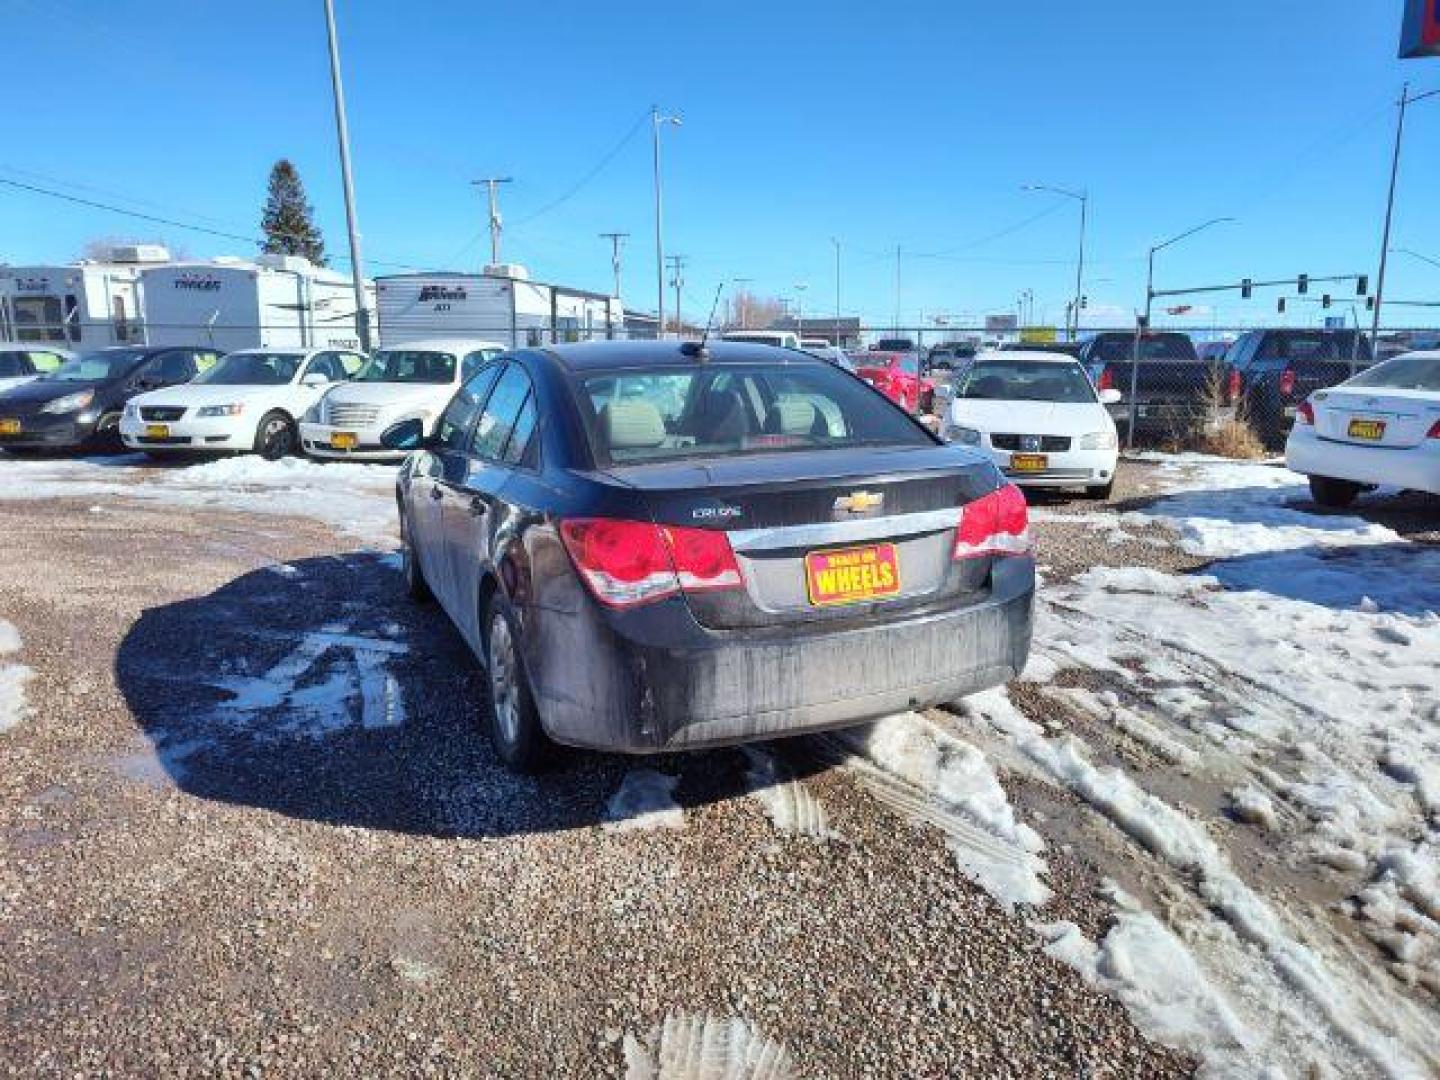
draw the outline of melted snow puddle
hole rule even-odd
[[[641,1039],[627,1033],[623,1045],[627,1080],[785,1080],[794,1075],[794,1067],[785,1044],[766,1036],[746,1021],[736,1018],[718,1018],[709,1014],[673,1014]]]

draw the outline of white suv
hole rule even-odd
[[[399,421],[420,418],[427,434],[431,433],[437,420],[460,386],[492,358],[505,350],[501,344],[473,339],[428,339],[379,350],[351,381],[328,392],[305,413],[300,428],[303,450],[314,457],[337,459],[380,460],[404,458],[405,452],[382,446],[381,435]]]
[[[191,381],[136,396],[127,404],[118,429],[125,446],[159,457],[167,453],[205,451],[255,452],[272,461],[298,451],[297,420],[335,383],[343,382],[360,369],[366,360],[361,354],[341,350],[249,349],[230,353]]]

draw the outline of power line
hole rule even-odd
[[[637,134],[650,115],[648,109],[637,118],[634,124],[627,132],[584,176],[561,195],[515,223],[517,228],[537,219],[564,204],[581,191],[604,170]]]

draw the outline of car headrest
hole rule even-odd
[[[664,420],[658,408],[648,401],[637,400],[633,401],[613,401],[606,404],[599,414],[599,424],[602,437],[611,449],[628,449],[651,448],[661,445],[667,436]]]
[[[788,435],[810,435],[815,433],[822,420],[818,410],[812,402],[802,397],[785,396],[777,398],[766,420],[766,433]]]

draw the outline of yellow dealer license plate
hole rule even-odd
[[[1011,458],[1011,470],[1019,472],[1035,472],[1044,471],[1048,466],[1048,456],[1043,454],[1013,454]]]
[[[1353,419],[1348,426],[1348,434],[1351,438],[1377,441],[1383,438],[1386,425],[1384,421]]]
[[[330,437],[330,444],[333,449],[342,450],[354,450],[358,444],[358,435],[350,432],[333,432]]]
[[[159,424],[152,424],[145,427],[145,438],[159,439],[168,438],[170,434],[170,430],[167,425]]]
[[[16,435],[20,434],[22,430],[21,423],[18,419],[0,419],[0,435]]]
[[[849,549],[809,553],[805,560],[808,597],[813,606],[832,606],[878,599],[897,594],[901,590],[897,550],[894,544],[885,543]]]

